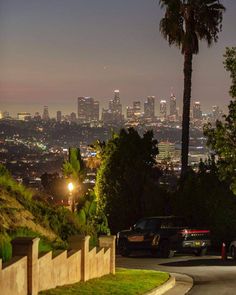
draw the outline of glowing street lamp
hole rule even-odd
[[[73,183],[70,182],[68,185],[68,189],[70,193],[71,194],[74,189],[74,187]]]
[[[71,209],[72,212],[74,212],[75,208],[74,196],[73,195],[74,185],[71,181],[69,184],[68,182],[69,197],[69,202]]]

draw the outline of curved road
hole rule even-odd
[[[231,260],[224,262],[221,260],[219,256],[215,256],[195,257],[190,255],[188,256],[179,256],[169,259],[154,258],[147,256],[135,256],[127,258],[117,256],[117,266],[120,267],[130,268],[149,269],[171,272],[172,273],[179,273],[186,274],[192,277],[194,281],[194,287],[187,293],[190,295],[236,295],[236,262]]]

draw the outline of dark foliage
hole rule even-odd
[[[171,199],[172,209],[174,214],[184,216],[187,220],[189,225],[193,227],[206,228],[211,230],[213,243],[215,245],[220,245],[223,241],[228,242],[235,238],[236,226],[236,199],[232,192],[231,192],[227,183],[220,181],[218,177],[218,171],[214,161],[211,160],[208,164],[200,163],[199,172],[189,171],[186,175],[179,190],[173,194]]]
[[[228,114],[220,121],[216,121],[216,126],[212,126],[211,124],[206,125],[204,129],[204,133],[207,138],[207,144],[218,159],[217,164],[220,179],[228,182],[232,191],[233,191],[236,196],[236,99],[236,47],[231,48],[226,49],[225,59],[224,63],[226,70],[230,72],[230,76],[232,80],[232,84],[230,90],[230,95],[235,99],[231,101],[228,107]]]
[[[153,139],[153,133],[150,131],[146,132],[142,137],[132,128],[127,131],[123,129],[105,144],[100,145],[101,166],[98,171],[95,190],[98,201],[98,212],[104,212],[108,219],[110,228],[113,233],[119,230],[129,226],[136,222],[138,218],[153,212],[152,206],[159,201],[160,190],[157,183],[160,176],[160,171],[155,167],[157,153],[158,155],[157,141]]]

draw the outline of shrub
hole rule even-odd
[[[4,232],[1,232],[0,235],[0,258],[2,258],[3,262],[9,261],[12,255],[12,249],[9,236]]]

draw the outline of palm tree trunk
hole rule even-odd
[[[189,142],[189,135],[190,113],[191,92],[192,76],[192,61],[193,55],[191,51],[192,50],[186,50],[186,51],[184,55],[184,86],[183,103],[183,107],[182,128],[182,140],[181,161],[182,165],[181,170],[181,176],[182,178],[185,174],[187,170],[188,166],[188,162]]]

